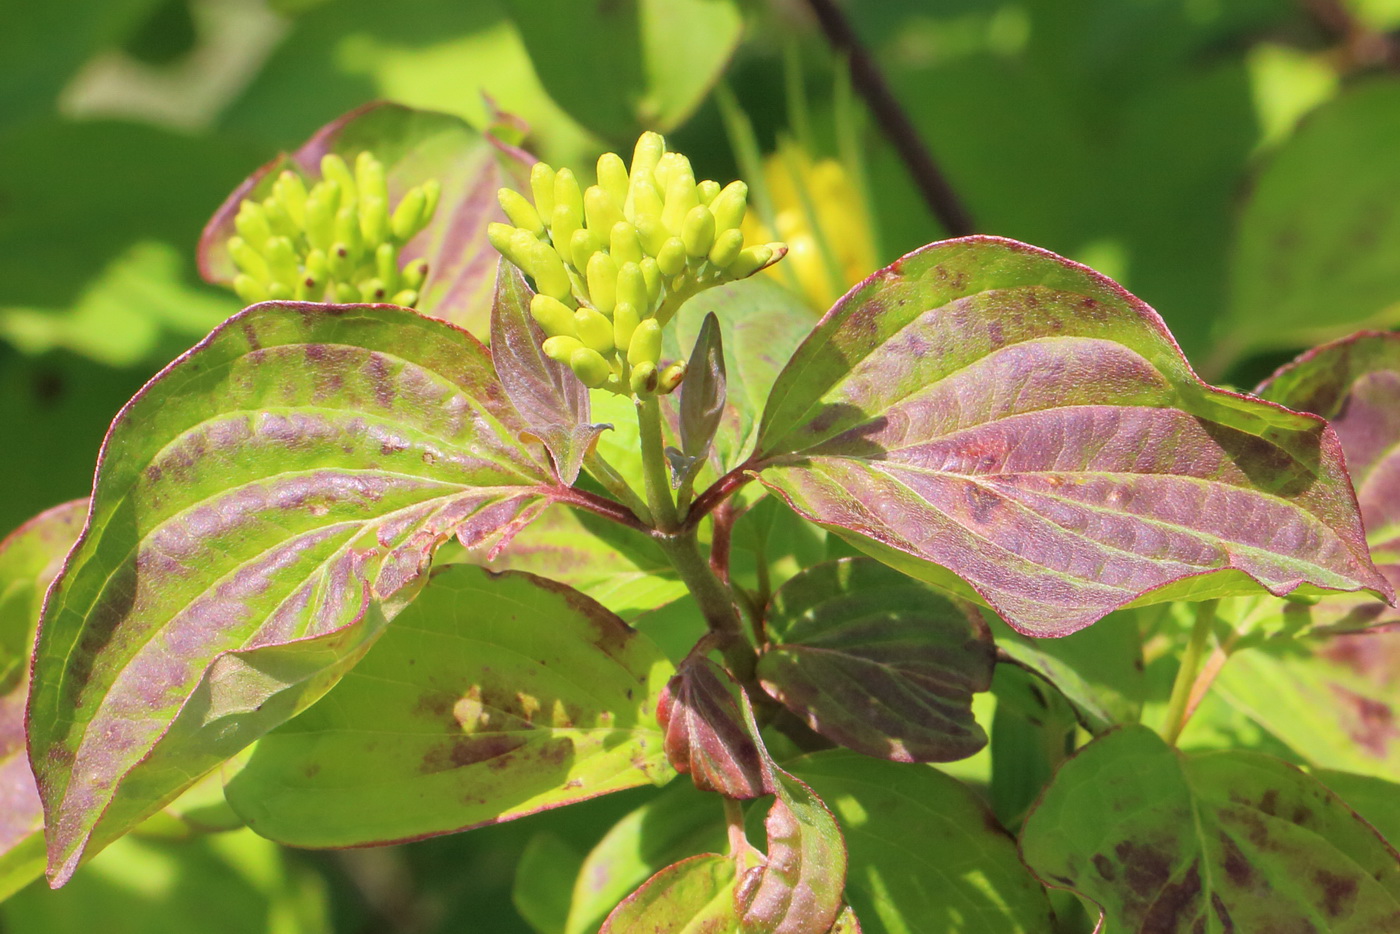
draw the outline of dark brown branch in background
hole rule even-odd
[[[1304,10],[1324,33],[1338,41],[1341,59],[1340,70],[1346,72],[1379,67],[1394,71],[1400,69],[1400,46],[1395,37],[1366,28],[1340,0],[1301,0]]]
[[[848,58],[853,86],[862,96],[906,165],[934,215],[951,236],[965,236],[977,232],[972,218],[935,162],[927,146],[895,97],[870,53],[834,0],[807,0],[830,44]]]

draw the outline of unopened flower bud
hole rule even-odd
[[[426,279],[429,269],[429,265],[426,259],[420,258],[409,263],[402,272],[403,283],[406,288],[421,291]]]
[[[551,218],[555,207],[555,199],[554,190],[556,173],[552,167],[543,162],[538,162],[532,167],[530,178],[531,190],[534,201],[534,206],[539,216],[543,219]]]
[[[609,252],[619,265],[626,263],[639,263],[643,255],[643,252],[638,233],[634,225],[624,220],[615,224],[610,233]]]
[[[384,285],[386,291],[393,292],[398,290],[398,281],[399,277],[397,261],[398,257],[397,250],[392,243],[385,242],[379,245],[375,254],[375,267],[378,277]]]
[[[697,195],[701,204],[708,206],[721,189],[719,183],[713,180],[706,179],[697,183]]]
[[[261,247],[273,234],[265,213],[257,203],[245,200],[240,206],[234,221],[235,230],[248,244],[256,249]]]
[[[242,272],[248,274],[261,283],[271,279],[272,275],[267,261],[262,254],[252,248],[243,238],[235,236],[229,240],[227,246],[230,257]]]
[[[597,183],[608,193],[615,204],[620,208],[625,201],[628,193],[629,183],[628,171],[622,160],[617,154],[609,152],[604,154],[598,159],[596,169]]]
[[[612,325],[613,343],[616,348],[629,348],[631,338],[641,320],[637,307],[629,302],[619,301],[613,310]]]
[[[687,254],[682,239],[677,236],[672,236],[663,245],[656,255],[656,262],[662,274],[667,277],[675,276],[684,269]]]
[[[277,301],[286,301],[292,298],[292,289],[287,284],[280,282],[272,282],[267,287],[267,299]]]
[[[605,359],[595,351],[585,347],[581,347],[573,352],[568,361],[570,367],[578,378],[587,386],[591,388],[598,388],[604,385],[612,374],[612,369]]]
[[[661,190],[665,191],[671,183],[673,177],[680,176],[688,177],[693,185],[694,175],[690,162],[683,154],[676,152],[664,152],[658,161],[657,165],[653,172],[653,176]]]
[[[337,182],[346,203],[357,200],[359,192],[353,175],[344,159],[336,153],[327,153],[321,160],[321,174],[323,179]]]
[[[676,172],[671,177],[666,188],[664,206],[662,212],[662,224],[673,234],[679,234],[685,219],[690,210],[699,204],[697,189],[692,176]]]
[[[419,187],[415,187],[407,192],[394,210],[390,222],[390,229],[395,239],[401,243],[407,242],[424,226],[426,201],[425,192]]]
[[[637,366],[631,370],[630,379],[630,387],[633,393],[640,395],[654,393],[658,387],[659,376],[656,365],[648,362]]]
[[[414,307],[418,301],[419,295],[418,291],[410,289],[404,289],[394,294],[391,300],[392,304],[398,305],[404,307]]]
[[[654,257],[659,253],[670,235],[661,223],[658,216],[638,216],[635,225],[641,245],[645,253]]]
[[[362,301],[368,303],[376,303],[383,302],[389,293],[381,279],[374,277],[359,283],[360,296]]]
[[[560,168],[556,173],[555,179],[554,198],[555,209],[562,205],[571,209],[577,217],[581,218],[585,217],[583,203],[582,192],[572,171],[567,168]]]
[[[656,390],[660,394],[668,394],[674,391],[681,383],[686,375],[687,365],[683,362],[678,362],[669,366],[660,373]]]
[[[688,256],[697,258],[706,256],[713,245],[715,234],[715,220],[713,214],[703,205],[697,205],[687,214],[682,227],[681,238]]]
[[[634,367],[647,362],[655,364],[659,361],[662,343],[662,326],[655,318],[648,318],[637,325],[630,339],[627,350],[628,363]]]
[[[649,308],[650,302],[644,277],[639,263],[627,262],[618,266],[616,292],[617,304],[628,303],[639,311]]]
[[[615,202],[609,192],[600,186],[596,185],[588,188],[584,194],[584,214],[588,228],[606,237],[615,223],[624,219],[619,204]]]
[[[272,190],[273,195],[282,205],[298,228],[305,225],[305,205],[308,193],[305,184],[298,174],[290,170],[283,170],[274,182]]]
[[[274,236],[267,241],[264,251],[272,279],[286,285],[289,289],[293,287],[299,275],[296,255],[291,240],[283,236]]]
[[[516,253],[513,248],[513,239],[516,228],[508,224],[496,222],[488,223],[487,232],[489,241],[494,248],[517,266],[523,268],[523,258]]]
[[[613,331],[613,322],[594,308],[582,307],[573,313],[575,329],[579,340],[587,347],[601,354],[610,354],[614,350]]]
[[[722,189],[708,205],[715,219],[716,229],[719,232],[740,227],[746,211],[748,191],[747,185],[741,181],[734,181]]]
[[[581,228],[573,233],[570,239],[569,248],[571,261],[576,270],[585,272],[591,257],[603,248],[604,243],[595,231],[585,228]]]
[[[361,236],[366,244],[377,244],[387,238],[389,227],[389,217],[386,197],[362,194],[358,202]]]
[[[616,304],[618,271],[616,263],[606,252],[595,252],[588,260],[586,270],[586,278],[590,299],[595,308],[606,314],[610,314]]]
[[[357,155],[355,163],[355,179],[359,200],[376,199],[386,204],[388,200],[388,192],[383,164],[369,151],[362,151]]]
[[[566,262],[572,262],[571,246],[573,235],[582,228],[582,215],[578,213],[570,206],[556,203],[551,220],[550,237],[557,251]]]
[[[573,310],[557,299],[547,295],[537,294],[531,298],[530,309],[531,315],[548,337],[561,336],[577,336],[575,329]]]
[[[563,262],[551,246],[533,237],[529,232],[517,228],[511,238],[511,248],[519,252],[525,263],[516,263],[534,278],[538,291],[561,300],[568,299],[572,292],[571,282]]]
[[[544,236],[545,226],[535,206],[517,192],[509,188],[500,188],[497,193],[500,206],[515,227],[527,230],[537,238]]]
[[[334,296],[336,301],[343,304],[355,303],[360,301],[359,289],[347,282],[340,282],[335,285]]]
[[[635,146],[631,164],[631,177],[635,179],[639,178],[648,179],[652,176],[660,160],[666,151],[664,138],[658,133],[651,131],[646,131],[639,137]]]
[[[741,279],[751,275],[768,264],[774,256],[774,251],[771,244],[764,244],[744,248],[727,270],[730,276],[735,279]]]
[[[353,265],[358,264],[363,248],[363,241],[357,208],[351,204],[338,209],[335,221],[333,245],[338,244],[343,246],[345,250],[344,258]]]
[[[340,185],[333,181],[323,181],[314,186],[304,203],[305,230],[308,243],[314,248],[327,249],[336,239],[336,223],[341,197]]]
[[[639,265],[645,282],[648,296],[647,307],[650,308],[656,304],[660,297],[663,282],[663,278],[656,260],[649,256],[644,258]]]
[[[248,304],[255,304],[269,299],[268,289],[262,282],[245,273],[240,273],[233,279],[233,287],[235,292],[241,300]]]
[[[648,218],[659,225],[664,204],[664,200],[660,191],[651,179],[634,179],[629,191],[630,219],[635,223],[640,223],[641,219]]]
[[[732,228],[722,232],[716,237],[715,242],[708,255],[709,262],[722,269],[728,269],[738,257],[743,247],[744,236],[741,230]]]
[[[558,362],[567,364],[574,351],[580,349],[585,349],[580,341],[575,336],[559,335],[547,339],[542,345],[542,349],[547,356]]]

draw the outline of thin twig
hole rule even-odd
[[[965,236],[977,232],[973,220],[937,164],[911,121],[897,100],[866,46],[862,42],[834,0],[806,0],[830,44],[847,57],[853,85],[865,100],[908,169],[934,215],[951,236]]]

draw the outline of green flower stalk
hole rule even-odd
[[[583,189],[571,170],[537,163],[530,174],[530,197],[505,187],[497,195],[509,222],[491,224],[487,234],[497,250],[536,282],[530,312],[547,336],[542,348],[549,357],[568,365],[586,386],[640,396],[673,391],[684,378],[684,363],[661,367],[661,330],[686,300],[707,288],[749,276],[781,259],[787,247],[779,242],[746,245],[741,227],[747,208],[747,186],[739,180],[722,187],[713,180],[696,181],[687,157],[667,150],[662,136],[651,131],[639,137],[629,169],[618,155],[608,152],[597,161],[597,184]]]
[[[428,272],[428,262],[422,258],[400,266],[401,248],[428,225],[435,213],[441,185],[433,178],[409,190],[391,210],[383,165],[370,152],[360,152],[352,168],[340,155],[328,154],[321,160],[321,178],[309,187],[301,175],[291,169],[280,172],[265,200],[243,199],[233,223],[237,232],[228,242],[228,252],[238,270],[232,286],[242,300],[251,304],[268,300],[295,300],[340,302],[387,302],[410,307],[416,304]]]

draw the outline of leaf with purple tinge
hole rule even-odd
[[[545,335],[528,312],[532,294],[518,270],[503,259],[499,261],[491,322],[492,355],[501,381],[509,398],[528,426],[528,434],[539,439],[550,453],[556,474],[564,485],[572,485],[579,473],[586,451],[606,426],[589,424],[589,393],[569,367],[547,357],[541,348]]]
[[[1145,727],[1133,727],[1109,733],[1086,746],[1062,767],[1024,824],[1020,849],[1028,865],[1048,884],[1068,888],[1101,905],[1104,929],[1182,934],[1204,930],[1250,932],[1297,930],[1378,934],[1400,930],[1400,856],[1329,789],[1292,766],[1270,756],[1236,751],[1183,756]]]
[[[854,910],[849,906],[845,906],[830,929],[829,934],[862,934],[862,929]]]
[[[749,799],[774,791],[766,752],[754,737],[745,719],[746,699],[741,688],[725,670],[699,652],[693,652],[682,663],[663,691],[657,709],[657,718],[665,734],[665,752],[676,771],[690,774],[696,786],[702,790],[715,791],[734,799]]]
[[[757,673],[763,688],[821,735],[864,754],[903,762],[950,761],[968,757],[987,744],[986,734],[971,715],[972,694],[990,688],[996,648],[978,609],[869,558],[851,558],[817,565],[798,574],[774,594],[766,618],[767,645],[760,656]]]
[[[89,524],[53,588],[41,623],[29,709],[31,755],[48,819],[51,880],[58,885],[74,871],[100,818],[106,840],[121,833],[231,754],[306,707],[367,649],[386,620],[410,598],[437,545],[454,535],[465,547],[497,547],[553,500],[572,496],[518,440],[525,427],[505,396],[484,346],[458,327],[395,307],[264,303],[236,315],[152,380],[116,417],[99,460]]]
[[[734,903],[735,865],[731,858],[715,854],[701,854],[681,861],[661,870],[619,904],[605,921],[599,934],[737,934],[741,931]]]
[[[1122,606],[1255,592],[1260,587],[1274,594],[1369,590],[1393,599],[1392,587],[1370,562],[1336,436],[1321,419],[1206,385],[1195,376],[1156,313],[1107,278],[1048,252],[1000,238],[975,237],[929,245],[880,270],[838,302],[803,343],[773,385],[750,467],[797,510],[904,572],[985,602],[1020,632],[1038,636],[1068,635]]]
[[[87,500],[75,500],[42,512],[0,541],[0,901],[42,873],[44,861],[42,806],[26,754],[24,712],[29,680],[28,663],[44,594],[79,534],[87,513]]]
[[[634,786],[665,782],[674,774],[665,763],[662,732],[653,715],[657,696],[674,669],[652,642],[595,602],[564,585],[519,572],[494,573],[474,566],[454,565],[440,569],[359,664],[319,704],[262,738],[248,761],[226,788],[229,802],[258,834],[296,846],[338,847],[404,841],[499,822]]]
[[[319,180],[321,157],[334,152],[352,162],[360,151],[371,151],[384,164],[391,206],[411,187],[435,177],[443,187],[438,208],[431,223],[402,249],[401,263],[426,257],[430,271],[417,306],[422,313],[449,320],[486,339],[499,255],[485,238],[488,223],[506,220],[496,201],[499,187],[528,185],[529,165],[516,148],[499,145],[455,116],[378,101],[349,112],[323,127],[294,153],[281,155],[257,170],[232,193],[209,220],[199,242],[198,259],[201,275],[210,283],[229,284],[235,272],[226,247],[240,203],[244,198],[266,198],[279,171],[292,168],[311,180]]]
[[[1278,371],[1258,389],[1260,396],[1328,419],[1340,440],[1357,496],[1373,560],[1393,585],[1400,586],[1400,334],[1389,332],[1363,332],[1309,351]],[[1400,621],[1400,610],[1352,597],[1328,597],[1314,606],[1294,605],[1284,615],[1306,615],[1312,624],[1349,629]]]

